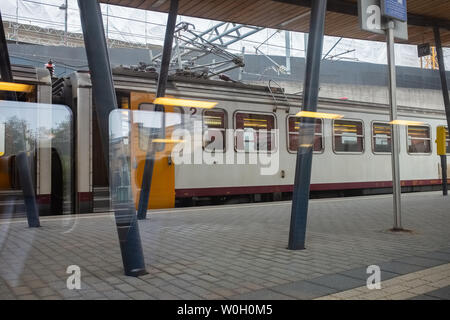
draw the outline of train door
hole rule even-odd
[[[170,208],[174,207],[175,201],[175,169],[170,157],[172,143],[162,142],[170,139],[164,139],[154,144],[156,151],[151,187],[148,205],[148,209],[166,208]],[[133,117],[131,132],[131,179],[132,189],[136,207],[137,209],[139,200],[142,181],[149,134],[149,128],[145,128],[138,118],[139,114]],[[130,108],[133,110],[142,110],[153,111],[154,106],[152,101],[156,98],[154,94],[135,92],[130,92]],[[165,106],[166,122],[165,136],[169,138],[174,127],[167,123],[167,119],[179,118],[179,124],[182,120],[180,108],[168,106]]]

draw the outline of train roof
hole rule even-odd
[[[167,95],[177,95],[181,93],[184,98],[191,99],[205,99],[227,101],[235,103],[246,103],[258,105],[268,104],[276,106],[276,108],[286,109],[286,107],[301,107],[302,94],[284,94],[278,91],[272,96],[267,86],[228,82],[215,80],[191,78],[183,76],[170,76],[167,86]],[[321,107],[355,110],[359,112],[375,112],[389,113],[389,107],[387,97],[387,91],[385,87],[367,87],[349,88],[355,90],[355,94],[345,99],[339,99],[329,93],[337,88],[331,87],[321,86],[321,95],[319,99]],[[398,89],[398,103],[399,111],[430,116],[434,115],[441,117],[444,113],[441,100],[442,96],[441,91],[422,89]],[[131,91],[155,93],[158,73],[141,71],[125,68],[113,68],[113,79],[116,91]],[[81,87],[91,87],[90,74],[86,71],[72,73],[67,83],[72,86]],[[338,88],[339,95],[345,89],[345,85]],[[429,105],[423,105],[423,100]]]
[[[52,82],[50,74],[47,69],[28,65],[11,65],[11,67],[13,74],[14,81],[19,82],[23,82],[33,84],[38,84],[51,86]],[[0,77],[1,80],[1,74]]]
[[[238,81],[227,81],[210,79],[198,77],[191,76],[187,75],[175,74],[168,77],[169,82],[167,86],[173,86],[175,82],[186,82],[203,85],[218,86],[233,88],[252,90],[257,90],[267,92],[269,92],[268,86],[252,84],[248,84]],[[156,82],[156,80],[158,77],[158,73],[150,71],[138,71],[123,67],[117,67],[113,69],[113,77],[118,78],[122,76],[138,78],[147,79],[151,79]]]

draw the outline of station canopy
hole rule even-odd
[[[301,32],[309,32],[309,13],[312,0],[179,0],[179,15],[264,27],[269,28]],[[434,45],[433,26],[440,26],[442,46],[450,47],[450,0],[407,0],[408,14],[408,26],[409,40],[400,42],[412,44],[430,43]],[[378,41],[385,41],[383,36],[363,31],[359,28],[357,5],[357,0],[328,0],[325,34],[331,36]],[[161,12],[168,12],[171,0],[101,0],[99,2]]]

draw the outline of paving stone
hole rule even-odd
[[[424,258],[417,256],[412,256],[410,257],[405,257],[399,260],[402,263],[410,264],[414,265],[428,268],[444,264],[445,262],[441,261],[443,260],[438,260],[430,258]]]
[[[266,289],[263,289],[255,291],[231,297],[232,300],[292,300],[293,298],[289,296],[272,290]]]
[[[31,289],[27,287],[22,286],[20,287],[16,287],[12,288],[13,293],[16,295],[25,295],[33,293]]]
[[[152,299],[152,297],[146,293],[141,291],[136,291],[132,292],[128,292],[127,295],[131,298],[137,300],[147,300]]]
[[[447,287],[442,288],[432,291],[426,293],[427,297],[428,296],[434,297],[439,299],[450,300],[450,286],[445,286]]]
[[[411,298],[408,300],[440,300],[439,298],[431,296],[425,294],[421,294],[423,295],[419,295]]]
[[[352,278],[353,278],[366,281],[370,275],[371,274],[367,274],[367,270],[366,266],[361,268],[355,268],[353,269],[340,272],[338,273]],[[381,281],[385,281],[393,278],[399,276],[397,273],[393,273],[385,270],[381,270]]]
[[[394,233],[387,231],[386,222],[391,220],[392,202],[388,196],[338,199],[311,200],[310,204],[307,235],[307,249],[299,251],[286,249],[290,217],[290,202],[211,207],[174,209],[169,213],[152,213],[152,223],[140,222],[140,231],[149,275],[137,278],[130,278],[123,275],[121,255],[117,240],[116,226],[112,216],[93,215],[88,219],[79,219],[74,230],[67,234],[58,216],[45,221],[45,227],[36,232],[27,228],[25,220],[17,220],[7,225],[7,236],[0,250],[0,299],[31,295],[43,298],[56,296],[66,299],[86,299],[88,295],[101,299],[132,299],[127,293],[142,292],[156,299],[185,299],[192,296],[204,299],[225,298],[250,294],[287,296],[293,298],[303,298],[306,290],[297,290],[297,297],[270,289],[286,285],[285,290],[301,281],[324,277],[329,282],[319,285],[345,288],[358,282],[364,286],[367,278],[365,267],[375,263],[382,267],[382,281],[444,263],[448,263],[450,254],[450,242],[448,209],[450,202],[439,193],[404,194],[402,203],[409,213],[404,225],[413,233]],[[66,287],[66,267],[73,263],[82,268],[82,293],[78,290],[69,291]],[[445,286],[450,279],[439,272],[424,276],[420,279],[435,285]],[[54,291],[45,292],[46,287]]]
[[[22,300],[37,300],[40,298],[35,295],[21,295],[17,297],[19,298],[17,299]]]
[[[277,292],[294,298],[303,300],[316,298],[322,296],[327,295],[338,292],[338,290],[315,283],[308,281],[299,281],[290,283],[273,287],[270,289]]]
[[[442,262],[449,263],[450,261],[450,253],[445,253],[437,251],[435,252],[430,252],[419,254],[418,255],[419,257],[428,258],[439,260],[444,261]]]
[[[337,291],[342,291],[366,285],[366,281],[355,279],[344,275],[338,274],[334,274],[330,275],[327,275],[309,280],[307,281],[317,284],[334,289],[339,290]]]
[[[109,291],[103,291],[102,293],[108,298],[114,300],[126,300],[131,298],[124,293],[118,290],[111,290]]]
[[[34,290],[34,292],[40,297],[45,297],[54,295],[56,293],[53,289],[49,288],[39,288]]]
[[[387,271],[393,273],[395,273],[401,275],[418,271],[424,269],[422,266],[413,265],[399,262],[397,261],[389,261],[391,262],[386,262],[379,265],[382,271]]]
[[[53,296],[46,296],[41,299],[45,300],[59,300],[63,299],[61,297],[56,295],[51,295]]]
[[[131,292],[136,290],[135,287],[132,286],[126,283],[122,283],[124,284],[119,284],[114,286],[115,288],[120,290],[124,292]]]

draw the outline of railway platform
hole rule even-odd
[[[450,299],[450,199],[437,192],[403,194],[403,226],[409,232],[392,232],[392,195],[310,200],[310,206],[305,250],[293,251],[287,249],[291,201],[171,209],[149,211],[148,219],[139,222],[148,274],[137,278],[124,276],[114,218],[111,213],[97,213],[73,216],[41,217],[42,228],[29,229],[25,219],[0,220],[0,299],[271,299]],[[381,289],[368,290],[366,267],[377,264],[381,270]],[[67,268],[74,265],[80,268],[81,289],[68,290],[67,285]]]

